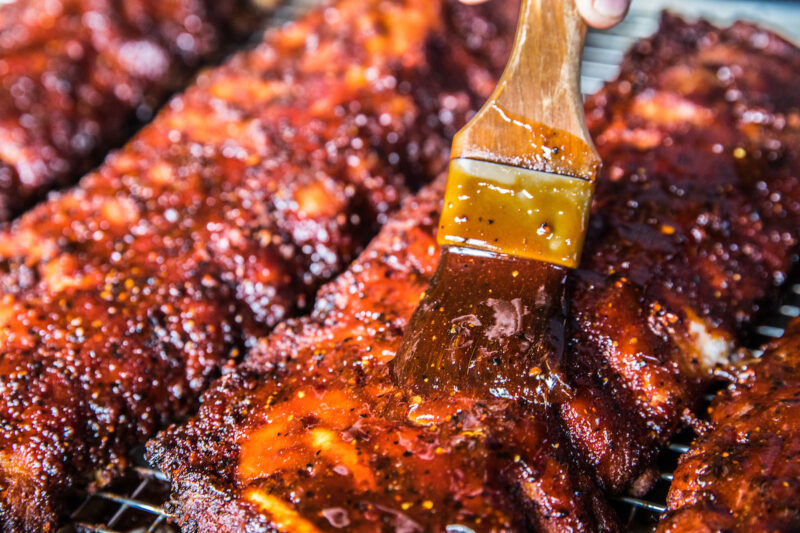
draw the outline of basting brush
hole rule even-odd
[[[586,29],[573,0],[523,0],[515,41],[509,63],[492,96],[470,122],[455,136],[437,239],[443,253],[429,287],[410,320],[391,370],[396,381],[415,393],[450,393],[460,391],[504,397],[529,396],[553,387],[551,371],[563,355],[566,312],[565,291],[568,270],[577,267],[585,237],[591,201],[600,161],[586,127],[579,85],[580,61]]]

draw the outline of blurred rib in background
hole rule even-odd
[[[11,219],[43,197],[48,191],[71,183],[100,161],[107,151],[127,139],[137,125],[149,119],[168,94],[184,85],[193,72],[228,44],[245,38],[258,27],[264,14],[276,1],[214,0],[0,0],[0,222]]]

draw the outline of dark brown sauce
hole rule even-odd
[[[454,392],[463,392],[480,396],[538,398],[559,385],[559,381],[551,370],[557,368],[564,350],[564,324],[566,313],[564,298],[567,269],[549,263],[499,254],[477,254],[465,248],[446,247],[428,290],[410,320],[398,356],[391,362],[395,378],[415,392],[447,395]]]

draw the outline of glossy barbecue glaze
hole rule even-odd
[[[407,175],[423,182],[446,167],[451,136],[489,92],[504,63],[515,12],[513,4],[468,8],[456,2],[353,0],[311,14],[301,22],[271,34],[266,43],[200,75],[195,85],[168,105],[156,119],[79,186],[35,208],[0,235],[0,457],[3,521],[35,531],[52,524],[61,492],[92,480],[102,483],[125,464],[127,450],[163,424],[183,416],[217,371],[278,321],[304,308],[320,283],[344,268],[408,191]]]
[[[568,273],[566,268],[533,260],[504,255],[486,255],[472,250],[443,247],[439,264],[405,330],[404,339],[391,363],[394,381],[410,394],[446,396],[467,391],[476,397],[513,397],[538,401],[543,400],[539,377],[529,373],[530,369],[557,365],[563,356],[566,313],[565,290]]]
[[[750,24],[738,23],[722,31],[703,21],[688,24],[666,14],[658,34],[635,45],[617,80],[587,102],[587,119],[606,167],[598,184],[581,271],[574,281],[572,307],[577,327],[572,339],[575,356],[571,374],[580,383],[589,382],[614,393],[612,407],[625,413],[621,420],[600,415],[571,432],[610,488],[622,488],[639,466],[675,430],[682,410],[693,405],[699,391],[695,385],[707,382],[710,367],[727,364],[736,337],[743,334],[784,279],[798,250],[800,210],[800,93],[785,89],[799,83],[800,52],[793,44]],[[584,391],[562,410],[568,419],[587,408],[601,410],[599,395]],[[605,428],[626,428],[620,437]],[[635,486],[646,486],[644,477]]]
[[[73,183],[100,160],[109,150],[128,138],[137,123],[149,119],[168,93],[185,84],[193,70],[228,43],[245,37],[257,27],[260,15],[249,0],[222,2],[211,0],[133,0],[122,3],[109,0],[16,0],[0,6],[0,221],[8,220],[41,199],[50,190]]]
[[[682,411],[696,403],[713,365],[727,363],[736,334],[751,323],[764,299],[774,295],[796,252],[800,224],[797,93],[784,88],[797,86],[799,51],[776,37],[744,23],[726,31],[667,17],[656,37],[638,44],[623,65],[622,76],[587,103],[587,117],[607,169],[600,176],[582,270],[572,277],[568,296],[575,317],[569,324],[565,357],[540,365],[531,360],[522,376],[533,393],[485,396],[466,390],[438,400],[405,395],[392,383],[387,371],[409,317],[439,261],[434,232],[442,183],[418,197],[389,224],[348,271],[322,290],[313,315],[285,323],[254,350],[245,362],[212,385],[197,417],[164,433],[149,445],[150,458],[173,482],[176,517],[187,530],[218,531],[273,529],[288,531],[398,529],[402,531],[440,530],[455,523],[477,530],[592,531],[615,528],[597,488],[646,490],[655,477],[647,470],[659,448],[679,425]],[[764,78],[774,76],[783,82],[764,84]]]
[[[381,233],[348,272],[322,290],[313,317],[284,323],[251,354],[248,361],[220,380],[205,397],[200,417],[149,446],[155,464],[165,468],[173,483],[179,521],[186,530],[215,531],[256,530],[270,526],[282,531],[349,530],[444,531],[447,526],[459,525],[473,530],[516,531],[535,526],[547,531],[601,531],[615,528],[609,511],[592,482],[576,464],[565,434],[561,431],[556,411],[540,400],[562,398],[569,388],[560,378],[558,366],[543,366],[527,375],[539,394],[529,401],[465,393],[432,402],[419,396],[405,398],[392,381],[387,366],[398,347],[404,326],[438,263],[439,253],[433,233],[443,187],[443,180],[411,202]]]
[[[682,458],[671,486],[668,501],[669,511],[658,526],[658,533],[693,531],[698,532],[726,531],[731,532],[796,532],[800,525],[800,321],[795,321],[781,340],[774,342],[760,359],[743,362],[730,371],[736,381],[715,399],[710,408],[710,425],[705,432]]]

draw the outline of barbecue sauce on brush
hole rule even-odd
[[[568,268],[578,267],[594,185],[600,162],[586,126],[580,90],[580,60],[586,28],[573,0],[522,0],[514,46],[505,70],[485,105],[455,137],[438,238],[444,252],[430,285],[405,329],[403,340],[391,365],[392,377],[407,395],[433,398],[465,393],[477,399],[523,397],[538,393],[542,375],[555,376],[563,353],[566,314],[564,298]]]
[[[437,396],[464,393],[479,397],[525,398],[532,401],[553,401],[563,351],[567,306],[565,292],[568,269],[577,267],[587,227],[595,179],[601,163],[593,147],[576,135],[514,116],[500,108],[490,110],[516,130],[514,152],[519,158],[496,163],[479,160],[480,153],[454,142],[454,149],[469,156],[452,159],[437,238],[443,254],[430,285],[405,330],[407,334],[392,365],[394,377],[415,393]]]
[[[456,159],[451,162],[448,179],[449,183],[444,201],[444,208],[439,227],[438,241],[441,246],[466,247],[502,254],[538,260],[570,267],[577,266],[587,226],[593,183],[587,180],[468,159]]]

